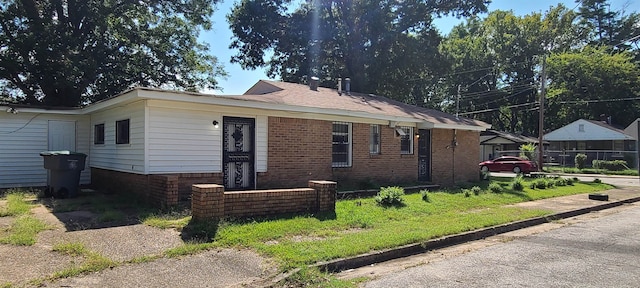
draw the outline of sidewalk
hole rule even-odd
[[[580,194],[519,203],[512,206],[553,211],[552,215],[525,220],[481,229],[440,238],[387,250],[374,252],[350,258],[333,260],[315,265],[318,269],[334,272],[338,272],[368,266],[373,266],[377,263],[419,254],[497,235],[562,219],[573,217],[591,212],[615,207],[640,201],[640,187],[626,187],[601,192],[609,196],[609,201],[590,200],[587,194]]]

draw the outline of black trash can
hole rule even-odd
[[[78,189],[81,171],[84,170],[85,164],[86,154],[69,151],[44,151],[39,154],[44,158],[44,168],[50,170],[50,175],[48,185],[45,189],[45,196],[59,198],[76,197],[78,194]]]

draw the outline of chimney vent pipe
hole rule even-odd
[[[319,78],[314,76],[312,77],[311,78],[309,83],[310,89],[310,90],[317,91],[317,90],[319,83]]]
[[[345,78],[345,90],[347,95],[352,95],[350,94],[351,90],[350,92],[351,84],[351,79],[349,78]]]

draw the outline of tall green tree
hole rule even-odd
[[[604,45],[615,49],[622,50],[630,49],[634,45],[640,43],[640,39],[633,39],[635,36],[640,35],[640,14],[634,13],[625,14],[621,11],[611,10],[610,0],[579,0],[580,6],[579,10],[580,22],[583,29],[585,40],[588,44],[595,45]]]
[[[197,42],[198,29],[209,29],[211,25],[210,17],[218,0],[46,0],[1,0],[0,5],[0,80],[1,92],[23,103],[59,106],[75,106],[102,99],[136,85],[189,90],[217,87],[216,77],[223,76],[224,72],[214,56],[207,54],[207,46]]]
[[[535,13],[524,16],[517,16],[511,11],[492,11],[485,19],[473,18],[453,29],[440,46],[440,50],[450,61],[453,72],[444,78],[445,95],[453,95],[449,101],[442,101],[444,110],[453,112],[455,101],[459,100],[460,111],[466,116],[470,116],[493,124],[496,129],[533,135],[537,134],[538,126],[537,113],[530,113],[537,110],[536,103],[539,96],[538,89],[540,85],[541,55],[550,51],[566,51],[577,45],[579,41],[575,23],[576,13],[562,5],[549,8],[545,14]]]
[[[348,0],[316,0],[304,2],[294,8],[291,0],[243,0],[235,5],[228,18],[234,35],[231,47],[239,51],[231,60],[248,69],[268,66],[268,76],[279,77],[285,81],[303,83],[311,76],[318,76],[325,87],[335,87],[337,78],[351,77],[352,90],[389,96],[411,103],[421,104],[429,94],[427,88],[433,85],[444,66],[437,50],[441,37],[432,25],[433,18],[444,15],[469,16],[486,10],[487,0],[435,1],[419,0],[398,1]]]
[[[555,54],[549,57],[548,68],[550,78],[548,112],[545,124],[548,129],[555,129],[581,118],[586,119],[600,119],[600,115],[612,116],[612,122],[625,127],[640,116],[640,66],[633,59],[633,53],[626,51],[611,53],[607,47],[603,46],[596,48],[588,46],[579,51]]]

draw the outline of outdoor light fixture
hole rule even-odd
[[[415,137],[418,138],[420,137],[419,133],[415,133]]]
[[[217,129],[218,127],[219,129],[219,122],[216,120],[214,120],[212,124],[215,126],[213,127]]]

